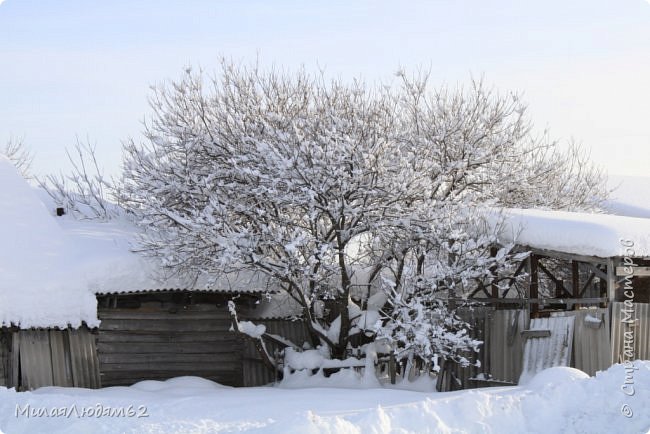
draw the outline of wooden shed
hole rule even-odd
[[[481,368],[456,369],[449,375],[456,380],[446,382],[451,386],[461,384],[464,388],[491,385],[516,384],[522,376],[528,377],[547,367],[560,365],[575,367],[591,375],[616,363],[637,359],[650,359],[650,219],[611,215],[532,210],[511,210],[502,236],[505,242],[516,242],[520,250],[530,252],[530,256],[521,263],[514,274],[525,277],[519,283],[504,287],[484,288],[473,295],[470,301],[482,307],[472,309],[462,315],[475,327],[470,332],[484,343],[480,356]]]
[[[236,299],[238,314],[242,316],[253,310],[262,293],[250,292],[243,294],[210,291],[159,290],[98,295],[98,313],[101,323],[96,334],[99,368],[102,386],[129,385],[142,380],[160,380],[187,375],[198,376],[231,386],[244,386],[243,360],[245,341],[231,330],[231,320],[227,305],[228,300]]]
[[[48,210],[36,192],[17,172],[10,162],[0,155],[0,218],[0,238],[3,244],[0,255],[0,385],[25,389],[51,385],[89,387],[99,387],[99,374],[94,337],[90,328],[98,326],[95,297],[86,284],[74,277],[84,271],[83,267],[76,269],[80,259],[54,215],[54,209]]]
[[[244,272],[215,276],[166,276],[160,263],[133,252],[134,242],[139,230],[126,216],[104,219],[79,220],[67,213],[55,211],[59,205],[42,196],[22,178],[8,160],[0,155],[0,203],[0,238],[13,248],[0,250],[0,385],[26,390],[44,386],[69,386],[93,388],[116,385],[127,385],[143,380],[157,380],[186,375],[197,375],[230,385],[251,384],[243,378],[244,342],[232,331],[226,303],[233,298],[241,318],[254,310],[262,296],[273,291],[262,276]]]

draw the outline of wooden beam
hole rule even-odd
[[[597,277],[603,280],[607,280],[607,274],[601,270],[598,266],[590,263],[585,263],[596,276]]]
[[[558,287],[565,293],[570,296],[572,296],[571,292],[567,290],[565,286],[563,281],[557,278],[543,265],[541,261],[538,261],[538,265],[539,269],[553,281],[556,285],[556,287]],[[559,295],[563,297],[564,294]]]
[[[595,273],[591,273],[587,280],[583,286],[581,290],[577,296],[580,297],[582,297],[586,291],[589,286],[592,282],[596,276]]]
[[[470,301],[488,305],[492,304],[503,305],[517,305],[521,306],[530,305],[542,305],[561,304],[572,305],[576,304],[585,305],[595,305],[607,302],[607,297],[573,298],[535,298],[531,299],[527,298],[504,298],[502,297],[497,299],[487,298],[472,298],[471,300],[458,298],[454,301],[461,302],[465,302]]]
[[[616,276],[630,276],[628,275],[637,276],[650,276],[650,267],[644,266],[629,266],[631,267],[623,266],[617,266],[616,269]],[[631,268],[634,273],[630,274],[629,272]]]
[[[522,338],[526,339],[533,338],[539,338],[550,337],[551,335],[551,331],[549,330],[523,330],[519,333],[521,333]]]
[[[523,271],[527,264],[528,260],[529,259],[526,259],[521,261],[518,267],[515,272],[511,278],[509,278],[509,284],[502,296],[505,298],[509,292],[510,290],[514,285],[516,281],[516,277]]]
[[[571,261],[575,260],[580,262],[596,264],[606,264],[608,259],[601,257],[584,255],[562,252],[545,249],[532,248],[528,246],[521,246],[526,250],[530,250],[534,254],[540,256],[549,257]]]

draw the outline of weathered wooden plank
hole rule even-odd
[[[10,358],[9,362],[8,387],[13,387],[18,388],[20,379],[20,360],[19,356],[20,346],[20,334],[17,332],[13,332],[11,342],[11,351]]]
[[[240,357],[232,351],[228,352],[207,354],[191,354],[170,352],[166,353],[101,353],[101,360],[103,364],[118,363],[199,363],[203,362],[216,364],[222,362],[239,361]]]
[[[622,266],[618,266],[616,269],[616,276],[650,276],[650,267],[644,266],[636,266],[632,267]],[[632,270],[632,273],[628,272]]]
[[[550,337],[551,335],[551,331],[549,330],[522,330],[521,333],[522,338],[526,339],[531,338],[541,338]]]
[[[615,299],[616,284],[615,267],[616,262],[614,258],[610,258],[607,262],[607,292],[609,301],[614,301]]]
[[[118,362],[116,363],[106,363],[102,364],[102,373],[107,373],[111,371],[150,371],[163,370],[178,373],[174,376],[182,375],[192,375],[186,372],[225,372],[241,370],[241,363],[237,361],[220,361],[210,362],[206,361],[182,362],[150,362],[142,361],[135,363]],[[185,371],[185,374],[180,373]]]
[[[182,320],[140,320],[131,319],[127,320],[102,320],[99,330],[129,330],[152,331],[221,331],[228,330],[231,325],[230,321],[222,320],[198,320],[194,321]]]
[[[159,320],[223,320],[230,321],[230,315],[226,312],[221,311],[203,312],[199,312],[179,311],[175,313],[165,312],[167,311],[151,312],[144,312],[139,310],[129,311],[116,311],[109,310],[105,311],[98,311],[99,320],[123,320],[136,319]]]
[[[171,378],[181,376],[198,376],[203,377],[216,376],[225,377],[241,375],[241,370],[233,369],[227,366],[222,369],[207,369],[203,367],[187,369],[178,368],[172,369],[165,368],[151,369],[144,369],[129,367],[128,366],[124,369],[119,371],[114,370],[101,373],[103,379],[109,379],[114,380],[120,378],[143,379],[147,378],[151,379],[158,378]]]
[[[185,331],[179,332],[147,331],[101,330],[98,334],[98,341],[102,343],[122,342],[129,343],[195,343],[216,343],[237,341],[241,341],[241,338],[233,332],[227,331],[211,331],[203,332]]]
[[[164,379],[186,375],[194,375],[213,379],[225,384],[242,385],[242,362],[241,358],[242,340],[238,335],[229,331],[231,324],[230,316],[225,308],[212,305],[196,305],[180,306],[178,310],[168,304],[163,307],[153,304],[134,309],[99,309],[98,316],[102,320],[97,337],[97,346],[103,386],[130,384],[146,379]]]
[[[108,343],[100,341],[97,345],[97,349],[99,353],[120,353],[143,354],[167,353],[188,354],[209,354],[230,353],[241,348],[240,342],[235,340],[230,341],[212,342],[207,343],[203,342],[196,343],[192,342],[180,343],[142,343],[120,342]]]

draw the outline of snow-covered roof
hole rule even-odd
[[[94,296],[76,277],[67,254],[70,246],[65,234],[49,213],[34,191],[17,172],[9,160],[0,154],[0,238],[2,245],[0,252],[0,325],[5,326],[12,324],[23,327],[78,326],[84,321],[91,326],[97,326],[96,301]]]
[[[606,258],[626,255],[626,251],[622,239],[626,244],[633,243],[634,257],[650,256],[650,219],[614,215],[573,212],[524,209],[509,209],[503,212],[506,220],[500,235],[504,242],[513,242],[534,248],[587,256]]]
[[[267,279],[258,274],[243,272],[221,276],[213,284],[206,278],[194,280],[179,276],[165,278],[156,262],[132,251],[137,228],[125,218],[118,218],[108,221],[79,221],[70,216],[55,217],[53,205],[19,175],[10,161],[0,154],[0,238],[3,247],[0,251],[0,326],[17,325],[22,328],[79,326],[83,321],[91,327],[98,326],[95,294],[118,293],[178,289],[196,291],[237,292],[261,292],[269,290]]]
[[[260,274],[244,271],[221,275],[212,283],[207,275],[196,279],[178,275],[166,276],[157,262],[133,252],[138,228],[125,218],[118,218],[108,221],[79,221],[68,215],[56,219],[71,245],[73,254],[70,258],[74,262],[78,277],[86,282],[88,288],[95,294],[112,294],[175,290],[248,293],[264,292],[268,290],[268,280]]]

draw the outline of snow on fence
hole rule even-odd
[[[275,382],[278,378],[277,372],[267,366],[263,361],[252,341],[248,341],[244,344],[243,357],[243,382],[244,386],[260,386]],[[267,333],[280,336],[289,340],[299,345],[308,340],[308,333],[305,326],[302,321],[294,321],[283,319],[261,319],[252,321],[256,324],[265,325]],[[277,343],[271,342],[267,342],[267,348],[272,355],[282,350]]]
[[[524,361],[524,348],[527,340],[531,345],[544,346],[544,340],[552,341],[559,333],[560,329],[553,331],[546,337],[530,332],[521,333],[531,327],[527,310],[497,310],[488,307],[458,310],[458,315],[472,326],[471,336],[484,342],[476,358],[481,362],[479,367],[472,366],[463,368],[457,365],[450,365],[443,371],[439,386],[439,390],[453,390],[496,385],[517,384],[522,373]],[[607,369],[612,362],[610,338],[609,311],[605,308],[592,308],[553,314],[556,322],[572,321],[573,325],[567,337],[567,351],[562,362],[592,375],[597,371]],[[647,304],[637,304],[639,321],[637,327],[636,354],[638,358],[650,358],[650,311]],[[616,330],[622,322],[613,315],[611,332],[614,340],[615,356],[613,361],[617,362],[618,356],[623,350],[622,332]],[[540,357],[532,357],[529,363],[536,363]],[[614,312],[620,312],[620,307]]]

